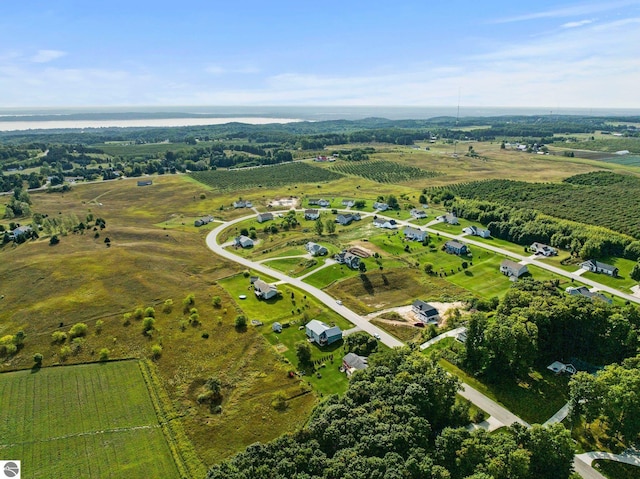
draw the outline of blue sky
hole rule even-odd
[[[470,106],[531,106],[601,108],[640,108],[640,0],[487,2],[452,0],[446,2],[353,0],[312,2],[287,0],[255,1],[123,1],[95,2],[60,0],[14,2],[0,1],[0,107],[172,105],[373,105],[439,106],[460,103]]]

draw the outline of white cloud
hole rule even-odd
[[[509,23],[518,22],[548,18],[559,18],[575,16],[581,16],[613,10],[634,5],[640,5],[640,0],[620,0],[618,1],[604,1],[600,3],[589,3],[577,4],[572,6],[561,8],[537,12],[533,12],[517,16],[509,17],[495,20],[493,23]]]
[[[215,76],[218,76],[230,74],[253,74],[261,72],[258,68],[249,66],[239,67],[225,67],[218,65],[210,65],[205,68],[205,72]]]
[[[66,55],[67,53],[63,51],[55,50],[39,50],[32,58],[31,56],[31,61],[35,63],[45,63],[50,62]]]
[[[577,28],[593,23],[593,20],[580,20],[582,21],[577,21],[565,23],[566,24],[561,25],[562,28]]]

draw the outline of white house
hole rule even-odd
[[[500,272],[509,277],[516,279],[523,275],[528,273],[528,269],[527,265],[522,265],[518,263],[511,260],[506,259],[501,262],[500,268]]]
[[[265,213],[259,213],[257,216],[257,220],[260,224],[261,223],[268,221],[273,220],[273,214],[269,212]]]
[[[258,298],[262,299],[267,300],[278,295],[278,291],[274,285],[266,283],[265,281],[258,279],[253,284],[255,294]]]
[[[491,232],[487,229],[480,228],[475,226],[468,226],[464,228],[463,227],[462,232],[473,236],[478,236],[483,238],[487,238],[491,237]]]
[[[406,226],[403,231],[405,238],[414,241],[424,242],[428,237],[428,233],[425,231],[411,227]]]
[[[447,214],[440,216],[436,218],[442,222],[447,223],[453,225],[458,225],[459,223],[458,219],[456,215],[452,213],[447,213]]]
[[[305,220],[316,220],[320,217],[320,213],[318,209],[305,209],[304,214]]]
[[[416,300],[412,305],[412,311],[415,315],[417,319],[425,323],[437,323],[440,318],[437,309],[425,302],[421,300]]]
[[[427,218],[427,215],[425,211],[418,209],[412,209],[410,212],[411,216],[416,219],[422,219]]]
[[[342,252],[335,255],[334,258],[337,263],[346,265],[350,268],[355,270],[359,268],[360,262],[360,258],[354,254],[345,250],[342,251]]]
[[[373,225],[378,228],[395,229],[397,228],[397,223],[394,219],[389,220],[382,218],[375,218],[373,221]]]
[[[313,242],[308,242],[305,246],[306,250],[313,256],[324,256],[328,254],[328,252],[327,248],[323,246]]]
[[[353,207],[355,204],[355,200],[349,199],[343,199],[341,203],[343,207],[349,208]]]
[[[541,243],[535,242],[529,247],[531,252],[545,256],[549,257],[550,256],[557,255],[558,253],[557,249]]]
[[[580,264],[581,268],[591,272],[600,273],[606,274],[613,277],[617,277],[619,272],[618,268],[608,264],[600,262],[596,260],[589,260]]]
[[[380,211],[386,211],[389,207],[387,203],[381,202],[375,202],[374,201],[373,208]]]
[[[318,320],[311,320],[305,327],[306,334],[309,340],[321,346],[329,345],[342,339],[342,330],[337,326],[330,326]]]
[[[234,246],[239,247],[237,246],[244,248],[249,248],[254,246],[254,243],[252,239],[244,235],[243,235],[236,237],[234,240]]]

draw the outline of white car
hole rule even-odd
[[[336,300],[336,302],[338,305],[342,305],[343,304],[341,300]]]
[[[381,338],[381,336],[377,333],[375,333],[374,336],[375,339],[380,340]]]

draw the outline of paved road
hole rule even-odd
[[[590,465],[590,461],[588,464],[579,458],[579,456],[575,456],[573,464],[575,472],[579,474],[583,479],[608,479],[600,473]]]
[[[566,418],[569,412],[570,408],[570,403],[568,402],[550,418],[542,425],[546,426],[561,422]]]
[[[463,384],[463,388],[460,392],[460,395],[474,404],[486,412],[493,418],[498,421],[503,425],[507,426],[515,423],[519,423],[528,427],[530,426],[529,424],[517,416],[482,393],[473,388],[467,384]]]
[[[577,455],[576,457],[587,464],[591,464],[594,460],[601,459],[614,461],[632,465],[640,467],[640,455],[633,453],[627,452],[620,454],[616,454],[598,451],[593,451]],[[640,469],[638,473],[640,476]]]
[[[422,350],[426,349],[436,343],[448,337],[454,337],[466,330],[466,327],[460,327],[455,329],[454,329],[441,334],[431,339],[420,345],[420,349]]]

